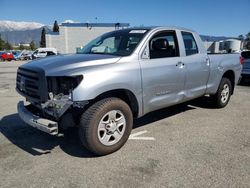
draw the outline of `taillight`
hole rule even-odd
[[[240,56],[240,64],[243,64],[244,62],[244,57]]]

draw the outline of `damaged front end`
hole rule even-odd
[[[28,124],[34,127],[50,134],[54,135],[58,134],[58,123],[62,120],[64,115],[67,114],[67,111],[74,109],[81,109],[89,102],[85,101],[77,102],[73,102],[72,96],[72,92],[80,83],[83,79],[83,75],[75,76],[50,76],[44,77],[38,72],[32,70],[28,70],[20,69],[17,75],[17,86],[16,88],[18,92],[25,97],[30,104],[25,107],[23,102],[18,104],[18,111],[21,118]],[[69,117],[66,115],[67,119],[72,119],[71,123],[73,122],[73,117]],[[71,126],[73,125],[66,125]]]
[[[82,107],[77,104],[81,104],[85,102],[75,103],[74,104],[72,97],[72,91],[79,85],[83,78],[82,74],[79,76],[74,76],[70,77],[66,76],[60,77],[47,77],[48,98],[46,102],[41,104],[41,107],[47,115],[49,115],[57,120],[72,106],[80,107]]]

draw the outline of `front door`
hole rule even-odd
[[[162,31],[162,32],[155,34],[151,39],[148,44],[149,56],[151,57],[148,59],[141,59],[140,63],[142,74],[143,101],[144,105],[144,114],[154,110],[166,107],[179,102],[184,98],[184,94],[185,68],[184,64],[183,64],[179,55],[179,49],[176,35],[175,31]]]

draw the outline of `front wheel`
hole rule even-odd
[[[222,78],[222,79],[217,92],[216,94],[211,96],[212,100],[214,103],[216,107],[221,108],[225,107],[228,103],[230,99],[232,92],[232,86],[231,81],[227,78]]]
[[[94,153],[98,155],[104,155],[112,153],[116,151],[122,147],[126,142],[131,132],[133,123],[133,118],[131,110],[127,103],[117,98],[107,98],[99,101],[94,104],[87,109],[82,115],[80,122],[79,133],[80,139],[83,145],[88,149]]]

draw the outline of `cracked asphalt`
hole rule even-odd
[[[17,101],[24,99],[15,92],[15,79],[17,67],[24,62],[13,62],[0,62],[0,152],[0,187],[82,187],[216,187],[220,188],[227,187],[250,187],[250,80],[243,85],[237,86],[228,106],[223,109],[214,109],[208,101],[204,98],[151,113],[142,118],[135,121],[132,133],[146,130],[147,132],[144,136],[154,137],[156,140],[128,140],[124,147],[112,154],[102,157],[95,157],[82,147],[77,137],[77,130],[71,129],[63,137],[53,137],[26,125],[19,119],[16,108]]]

